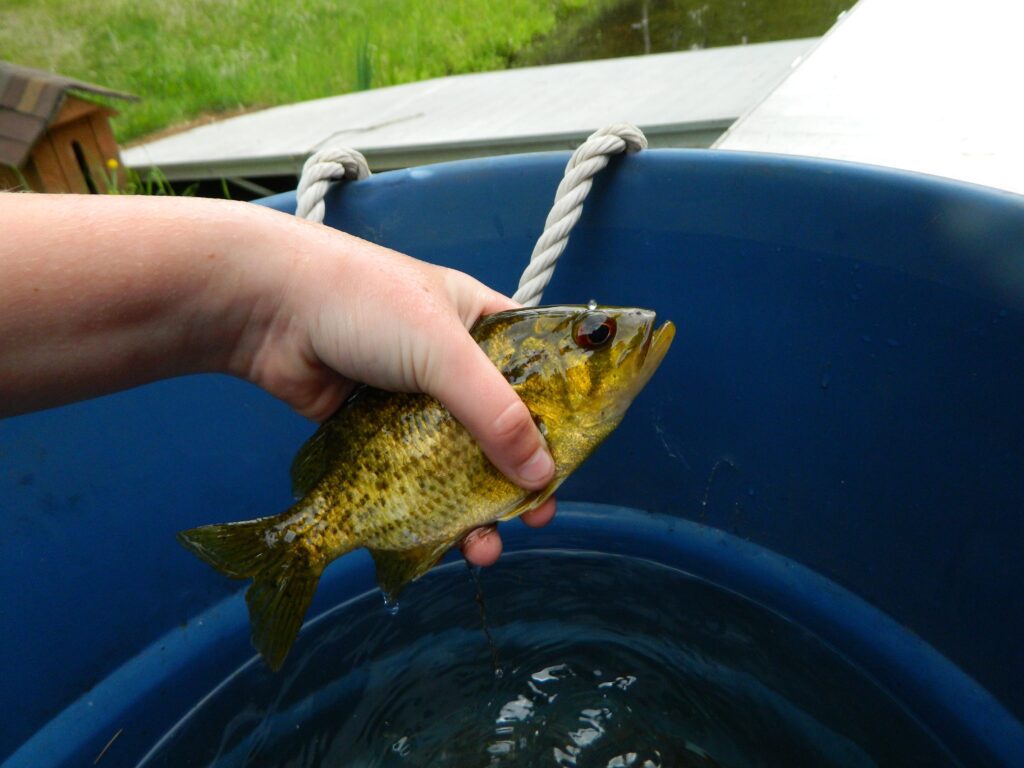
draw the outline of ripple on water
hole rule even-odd
[[[561,766],[615,768],[782,766],[950,765],[945,753],[882,691],[809,633],[748,601],[674,569],[642,560],[584,553],[524,552],[508,554],[482,577],[489,627],[499,652],[503,675],[494,676],[492,655],[482,632],[474,587],[460,564],[437,569],[403,593],[402,610],[391,616],[374,593],[352,601],[304,630],[282,673],[275,675],[258,663],[245,668],[192,713],[147,762],[147,766],[403,766]]]

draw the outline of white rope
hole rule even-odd
[[[647,140],[639,128],[630,124],[617,124],[596,131],[575,151],[567,164],[565,174],[556,191],[553,206],[546,220],[544,230],[534,248],[529,265],[524,271],[513,299],[526,307],[539,305],[544,290],[552,277],[555,264],[567,245],[570,231],[582,215],[582,203],[591,189],[593,176],[607,165],[611,156],[625,151],[634,152],[647,148]]]
[[[296,216],[319,223],[323,222],[325,212],[324,197],[333,182],[348,179],[360,180],[368,177],[371,173],[363,155],[355,150],[342,147],[337,147],[317,151],[305,162],[297,190],[297,201]]]
[[[524,271],[513,299],[525,306],[536,306],[552,276],[555,264],[567,245],[570,232],[581,216],[583,202],[591,189],[593,177],[608,164],[610,156],[624,152],[635,152],[647,148],[647,140],[639,128],[630,124],[616,124],[596,131],[575,151],[567,164],[565,174],[556,191],[553,206],[546,220],[544,229],[534,248],[530,262]],[[323,223],[325,211],[324,198],[332,183],[346,179],[360,180],[370,176],[370,171],[363,154],[348,148],[339,147],[317,151],[305,163],[298,187],[296,216]]]

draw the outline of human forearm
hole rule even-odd
[[[266,282],[275,280],[274,267],[266,262],[244,265],[238,244],[255,240],[253,230],[267,226],[262,212],[245,205],[188,199],[0,194],[0,416],[97,395],[165,377],[206,370],[227,370],[238,351],[240,336],[255,313],[271,311],[275,293]]]

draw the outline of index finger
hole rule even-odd
[[[531,413],[515,391],[468,333],[464,331],[449,338],[443,376],[430,390],[468,430],[494,465],[513,482],[529,490],[542,489],[553,479],[555,467],[544,440],[535,424]]]

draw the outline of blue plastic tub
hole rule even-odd
[[[509,526],[510,549],[584,549],[616,556],[640,553],[738,594],[812,633],[871,679],[962,765],[1024,765],[1024,598],[1024,404],[1024,198],[940,180],[857,166],[741,154],[664,150],[615,160],[598,180],[544,300],[648,306],[679,326],[674,348],[619,430],[564,487],[565,518],[541,533]],[[290,502],[286,468],[312,426],[251,385],[210,375],[165,382],[93,401],[0,422],[0,490],[7,527],[0,543],[0,705],[0,756],[13,766],[89,765],[116,734],[102,760],[134,766],[209,692],[252,657],[238,583],[223,579],[175,544],[174,532],[196,524],[275,513]],[[336,190],[328,197],[328,224],[422,258],[462,269],[511,294],[546,214],[568,155],[557,153],[457,163],[385,174]],[[373,587],[368,560],[355,555],[333,565],[309,615],[314,616]],[[284,211],[295,207],[290,193],[266,201]]]

